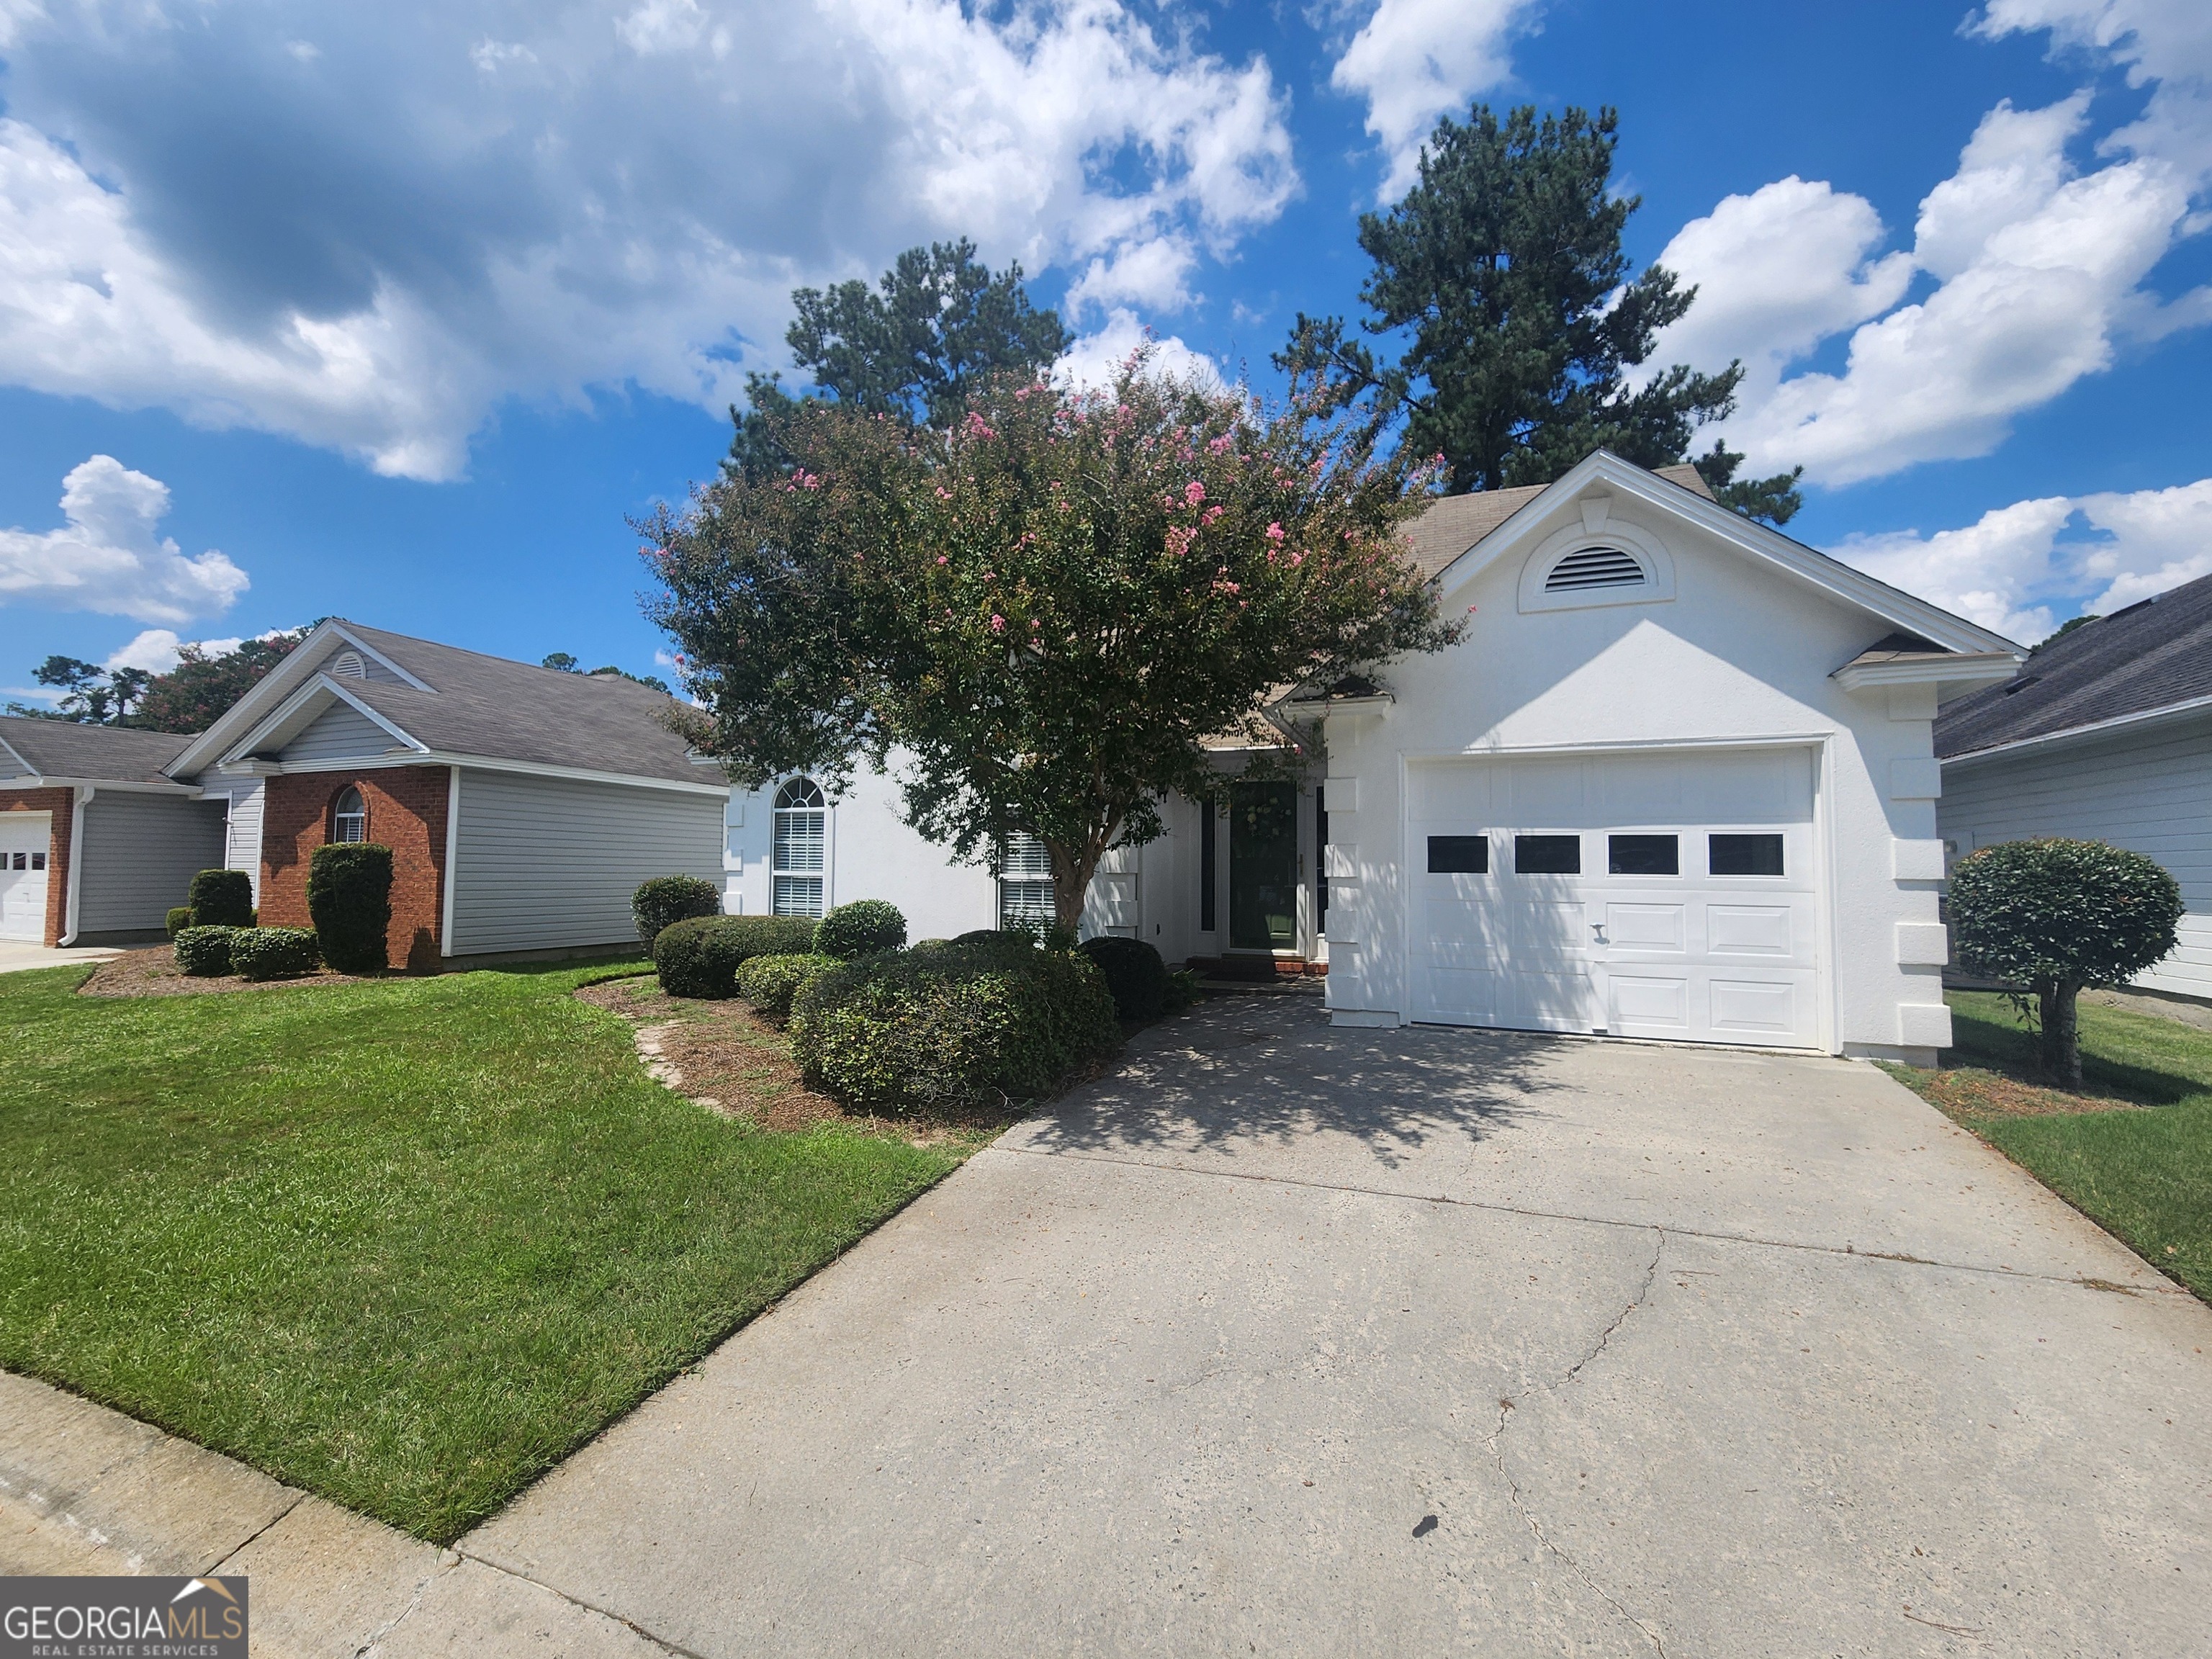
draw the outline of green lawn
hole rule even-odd
[[[949,1171],[963,1146],[922,1148],[841,1125],[782,1135],[751,1129],[690,1104],[644,1076],[624,1022],[568,994],[605,968],[501,971],[205,996],[94,1000],[73,994],[82,968],[0,975],[0,1041],[8,1059],[0,1123],[8,1200],[0,1208],[0,1366],[49,1379],[433,1540],[450,1540],[717,1340]]]
[[[2079,1010],[2087,1103],[2048,1088],[2036,1068],[2033,1042],[2002,997],[1989,994],[1952,993],[1955,1042],[1936,1073],[1892,1067],[1896,1074],[2202,1297],[2212,1301],[2212,1033],[2166,1018],[2083,1003]],[[2091,1103],[2100,1109],[2069,1109]]]

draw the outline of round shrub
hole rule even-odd
[[[957,943],[931,949],[885,953],[818,974],[794,998],[791,1025],[793,1052],[809,1084],[851,1105],[885,1112],[1039,1096],[1054,1088],[1078,1065],[1110,1050],[1120,1040],[1111,998],[1094,964],[1077,955]]]
[[[651,878],[640,884],[633,896],[632,910],[640,940],[649,952],[662,930],[682,920],[720,915],[722,905],[722,893],[715,883],[688,874]]]
[[[737,994],[763,1016],[780,1023],[788,1019],[795,994],[816,975],[841,966],[840,959],[831,956],[810,952],[757,956],[739,965],[734,976]]]
[[[309,911],[323,957],[337,970],[355,974],[382,971],[387,965],[387,936],[391,918],[390,893],[392,879],[392,854],[389,848],[374,843],[330,843],[313,849],[307,887]]]
[[[254,908],[251,878],[244,870],[209,869],[198,872],[191,878],[187,892],[187,906],[191,913],[191,926],[250,927]]]
[[[1084,942],[1077,949],[1100,969],[1121,1021],[1133,1023],[1156,1019],[1165,1011],[1170,990],[1168,971],[1158,950],[1143,940],[1103,934]]]
[[[241,930],[216,926],[199,927],[183,927],[175,936],[173,943],[174,957],[180,972],[189,976],[211,977],[226,975],[232,971],[232,936]]]
[[[1018,930],[987,929],[971,931],[957,936],[947,943],[955,945],[1005,945],[1029,949],[1037,948],[1037,940],[1032,933]]]
[[[170,908],[167,912],[165,921],[167,933],[172,941],[185,928],[192,925],[192,912],[189,906]]]
[[[734,975],[738,968],[755,957],[809,951],[817,924],[807,918],[714,915],[680,921],[665,928],[655,940],[653,954],[662,989],[672,996],[722,1000],[735,994]]]
[[[316,971],[322,959],[316,933],[308,929],[284,927],[234,929],[230,940],[230,969],[248,981],[262,981],[307,975]]]
[[[881,951],[899,949],[906,945],[908,931],[904,916],[896,906],[882,900],[861,900],[834,908],[823,918],[815,937],[814,948],[823,954],[848,961]]]

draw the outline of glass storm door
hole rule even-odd
[[[1231,788],[1230,819],[1230,947],[1235,950],[1291,951],[1297,946],[1297,789],[1294,782],[1238,783]]]

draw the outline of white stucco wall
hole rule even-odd
[[[1403,1018],[1408,1005],[1407,896],[1402,863],[1405,765],[1409,757],[1623,745],[1797,740],[1821,757],[1815,810],[1825,859],[1821,950],[1824,1047],[1841,1052],[1928,1060],[1949,1036],[1937,964],[1900,965],[1899,924],[1936,924],[1939,887],[1929,691],[1845,693],[1830,674],[1893,626],[1742,553],[1701,527],[1616,496],[1612,517],[1657,539],[1673,558],[1674,597],[1652,602],[1522,612],[1519,605],[1524,563],[1547,537],[1573,520],[1568,501],[1536,523],[1516,526],[1480,574],[1444,592],[1449,611],[1470,614],[1468,638],[1443,653],[1401,662],[1387,673],[1395,703],[1330,717],[1328,775],[1356,782],[1356,809],[1331,799],[1332,918],[1350,914],[1356,948],[1330,939],[1329,1001],[1343,1015],[1384,1023]]]
[[[1946,763],[1939,823],[1954,859],[1984,847],[2037,836],[2057,836],[2103,841],[2152,856],[2178,879],[2185,907],[2177,951],[2135,981],[2148,988],[2197,997],[2212,997],[2212,716],[2199,716],[2183,723],[1983,759],[1965,757]]]

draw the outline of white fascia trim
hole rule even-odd
[[[1747,735],[1720,735],[1550,744],[1502,744],[1452,750],[1405,751],[1407,764],[1441,761],[1462,761],[1530,756],[1684,750],[1802,748],[1832,742],[1837,733],[1819,731]]]
[[[2007,682],[2017,676],[2023,659],[2008,653],[1958,653],[1946,658],[1844,665],[1830,676],[1848,691],[1904,685],[1951,684],[1976,687]]]
[[[1488,567],[1559,507],[1571,501],[1595,481],[1658,511],[1685,520],[1818,589],[1953,651],[1969,653],[2002,653],[2024,659],[2024,647],[1901,591],[1705,498],[1601,450],[1588,457],[1437,574],[1438,592],[1445,595]]]
[[[147,793],[191,799],[203,799],[205,791],[196,786],[40,775],[0,779],[0,789],[83,787],[117,792]]]
[[[64,928],[57,943],[58,948],[73,945],[79,931],[82,831],[85,807],[94,798],[97,789],[91,785],[76,785],[71,818],[68,875],[66,882]]]
[[[1963,768],[2026,751],[2094,740],[2105,736],[2157,726],[2212,710],[2212,696],[2193,699],[2158,708],[2133,713],[1940,759],[1943,769]]]
[[[450,957],[454,954],[453,930],[461,797],[461,769],[457,765],[449,768],[448,795],[440,936],[441,957]]]
[[[219,768],[228,770],[249,757],[319,693],[327,692],[394,738],[397,742],[417,757],[428,753],[428,746],[407,733],[329,676],[319,673],[301,686],[227,752]]]
[[[295,775],[420,765],[442,765],[670,792],[724,799],[731,794],[731,785],[698,783],[453,752],[427,750],[415,752],[321,759],[289,765],[270,763],[265,775]]]
[[[240,747],[236,733],[259,727],[265,717],[263,712],[289,702],[303,684],[313,678],[341,642],[371,656],[412,688],[435,690],[363,641],[335,619],[323,623],[164,769],[175,776],[222,763],[215,757],[233,753]]]

